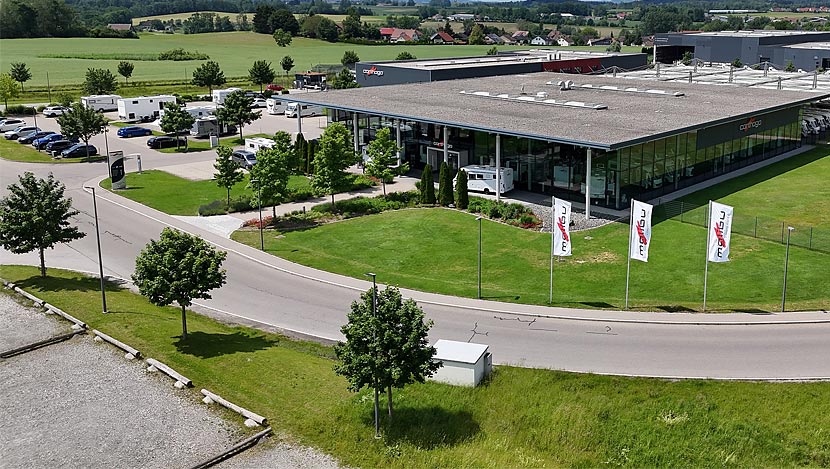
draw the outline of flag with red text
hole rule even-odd
[[[715,202],[711,202],[710,207],[709,222],[708,248],[707,257],[709,262],[728,262],[731,236],[731,227],[733,215],[733,207]]]
[[[631,259],[647,262],[651,240],[651,229],[652,205],[638,201],[632,199],[631,220],[631,227],[629,253]]]
[[[560,199],[554,199],[554,210],[553,229],[554,241],[553,255],[558,256],[571,256],[571,241],[569,229],[571,214],[571,203]]]

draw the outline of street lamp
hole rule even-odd
[[[261,246],[261,250],[264,251],[263,225],[261,205],[261,187],[257,178],[253,178],[250,180],[252,183],[256,183],[258,196],[257,197],[258,202],[259,218],[259,226]]]
[[[102,256],[99,227],[97,211],[97,199],[95,189],[95,187],[90,187],[84,186],[84,188],[91,189],[93,198],[94,215],[96,235],[98,255],[99,267],[100,286],[102,298],[102,307],[103,313],[108,313],[107,308],[105,292],[104,274],[103,273]]]
[[[377,385],[377,377],[373,375],[374,399],[374,412],[375,438],[377,439],[381,438],[379,431],[379,393]],[[371,272],[363,274],[366,276],[372,278],[373,289],[372,290],[372,312],[376,323],[377,323],[377,293],[376,274]],[[375,324],[373,334],[377,339],[377,329],[376,331],[377,324]]]
[[[483,216],[479,216],[475,218],[479,223],[479,232],[478,255],[478,299],[481,299],[482,295],[481,290],[482,266],[482,222]]]
[[[785,310],[785,306],[787,286],[788,260],[789,255],[790,237],[794,227],[788,226],[787,229],[788,230],[787,237],[785,255],[785,261],[784,272],[783,287],[781,307],[781,311],[784,312]]]

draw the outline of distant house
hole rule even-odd
[[[514,32],[511,36],[511,39],[516,43],[523,44],[527,44],[530,40],[528,31],[520,31],[522,30]]]
[[[111,29],[117,31],[131,31],[133,28],[132,24],[108,24],[106,28]]]
[[[572,46],[573,42],[569,36],[563,35],[558,31],[552,31],[548,34],[547,38],[549,42],[549,45],[557,45],[561,47],[567,47]]]
[[[530,44],[537,46],[543,46],[550,45],[552,44],[551,40],[546,37],[539,36],[535,36],[530,42]]]
[[[654,36],[644,36],[641,38],[642,42],[642,46],[645,47],[653,47],[654,45]]]
[[[391,43],[406,42],[414,42],[420,40],[421,35],[417,30],[411,29],[404,29],[388,27],[384,27],[380,29],[381,39]]]
[[[428,18],[432,21],[436,21],[436,22],[445,20],[445,18],[443,15],[439,14],[436,14]]]
[[[489,34],[485,35],[484,40],[485,44],[497,45],[501,45],[505,44],[503,38],[495,34]]]
[[[430,41],[435,44],[454,44],[455,40],[451,35],[443,31],[440,31],[430,36]]]
[[[466,20],[474,20],[476,15],[472,14],[452,14],[454,15],[450,15],[446,18],[451,21],[462,22]]]
[[[560,16],[563,18],[568,18],[572,19],[575,18],[575,15],[568,13],[560,13]]]
[[[458,44],[466,44],[468,41],[468,35],[462,31],[462,32],[455,33],[454,38]]]
[[[504,44],[507,45],[514,45],[518,43],[511,37],[506,35],[502,35],[501,38],[502,39]]]
[[[609,46],[614,40],[613,38],[609,37],[604,37],[606,38],[590,39],[588,41],[588,45],[591,46]]]

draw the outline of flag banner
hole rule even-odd
[[[560,199],[554,199],[554,218],[553,222],[554,244],[553,255],[558,256],[571,256],[571,240],[569,230],[571,215],[571,203]]]
[[[729,262],[729,256],[731,233],[731,227],[733,215],[733,207],[715,202],[711,202],[711,207],[709,216],[708,255],[708,261],[713,262]]]
[[[651,238],[651,229],[652,205],[638,201],[632,199],[631,220],[631,226],[629,255],[631,259],[647,262],[648,258]]]

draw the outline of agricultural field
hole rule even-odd
[[[159,20],[163,21],[172,20],[184,20],[189,18],[197,12],[184,12],[186,13],[181,13],[157,15],[133,18],[132,22],[133,26],[137,25],[143,21],[150,20]],[[200,13],[212,13],[217,15],[220,17],[228,17],[234,22],[237,14],[238,13],[215,11],[201,11]],[[253,19],[253,13],[247,13],[249,21]]]

